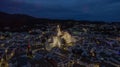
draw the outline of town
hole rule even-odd
[[[120,25],[116,24],[92,24],[77,24],[77,23],[72,26],[73,27],[63,28],[67,26],[65,25],[57,24],[53,24],[45,25],[45,27],[41,28],[32,28],[27,31],[16,32],[6,31],[0,31],[0,67],[120,67]],[[20,28],[25,28],[26,26],[27,25],[23,26]],[[39,26],[39,24],[36,24],[36,26]],[[6,27],[7,29],[9,28],[7,27]]]

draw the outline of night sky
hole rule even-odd
[[[120,0],[0,0],[0,11],[15,14],[13,13],[25,14],[36,17],[41,18],[60,19],[67,19],[80,20],[84,20],[101,21],[120,21]]]

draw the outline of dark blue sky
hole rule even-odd
[[[0,0],[0,11],[1,11],[9,13],[14,13],[27,14],[35,17],[44,18],[61,19],[70,19],[85,20],[102,21],[120,21],[120,0]]]

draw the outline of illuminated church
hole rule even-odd
[[[62,45],[71,46],[75,43],[75,38],[74,38],[66,31],[61,31],[59,24],[58,26],[57,24],[56,35],[55,35],[49,40],[53,40],[52,41],[49,45],[50,45],[50,47],[54,48],[52,47],[57,47],[61,48]],[[64,39],[64,44],[63,42]]]

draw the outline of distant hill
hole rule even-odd
[[[66,26],[70,26],[74,24],[73,22],[76,22],[72,20],[57,20],[53,19],[55,20],[50,19],[36,18],[28,15],[18,14],[10,14],[2,12],[0,12],[0,30],[4,30],[5,27],[10,27],[11,28],[10,31],[11,29],[14,30],[12,29],[16,30],[20,30],[20,29],[23,25],[27,25],[28,26],[27,29],[29,29],[33,27],[34,27],[35,24],[39,24],[40,26],[38,27],[43,27],[43,25],[46,26],[49,24],[59,24],[57,23],[62,24]],[[68,22],[70,23],[67,23]]]
[[[24,24],[28,24],[26,23],[33,21],[35,19],[33,17],[25,15],[17,14],[9,14],[1,12],[0,13],[0,26],[12,26],[10,27],[16,26],[20,26]]]
[[[28,15],[18,14],[10,14],[2,12],[0,12],[0,27],[6,27],[4,26],[15,27],[19,27],[24,25],[28,25],[41,24],[55,23],[59,23],[64,25],[68,24],[66,25],[73,25],[77,22],[82,23],[101,23],[99,24],[104,23],[106,22],[95,22],[97,21],[93,22],[87,21],[82,21],[68,20],[64,20],[52,19],[48,19],[36,18]]]

